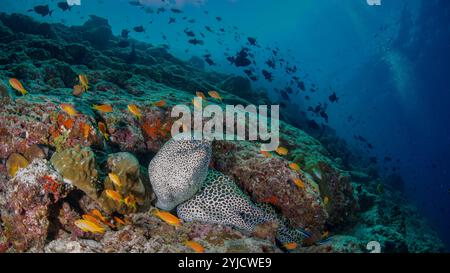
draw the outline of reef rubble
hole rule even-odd
[[[355,164],[351,168],[314,137],[284,121],[280,121],[280,143],[290,151],[285,156],[261,154],[259,142],[212,141],[200,161],[202,172],[185,185],[196,188],[165,207],[171,209],[185,201],[184,206],[205,200],[200,189],[209,167],[220,173],[233,189],[235,199],[265,216],[265,221],[240,229],[219,217],[214,222],[202,221],[202,217],[183,217],[181,226],[172,226],[155,216],[160,185],[151,181],[152,161],[170,140],[170,129],[175,119],[169,115],[173,105],[183,104],[193,107],[191,101],[197,91],[217,90],[223,101],[208,101],[222,107],[226,104],[249,104],[267,100],[252,89],[250,83],[238,77],[200,69],[173,56],[163,47],[132,40],[135,49],[132,57],[130,49],[117,46],[121,39],[113,35],[107,20],[93,16],[81,27],[39,23],[22,14],[0,14],[0,160],[0,252],[192,252],[185,242],[191,239],[201,244],[207,252],[367,252],[366,246],[369,241],[378,241],[385,252],[438,252],[443,250],[443,243],[397,189],[386,186],[381,191],[379,186],[383,179],[372,174],[369,167]],[[98,233],[88,232],[75,223],[83,218],[89,219],[93,210],[105,217],[97,227]],[[280,226],[303,233],[294,249],[279,239]],[[77,97],[72,94],[80,73],[88,78],[90,88]],[[7,85],[9,78],[18,78],[30,93],[22,96]],[[61,109],[61,104],[72,104],[79,112],[75,117]],[[114,109],[109,112],[95,111],[93,104],[111,104]],[[140,108],[141,115],[138,119],[128,111],[129,104]],[[120,183],[111,179],[110,173],[116,174]],[[189,162],[190,153],[185,153],[184,163]],[[300,166],[300,170],[292,169],[292,162]]]

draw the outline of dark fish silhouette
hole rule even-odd
[[[333,103],[337,103],[339,99],[334,91],[329,97],[329,101]]]
[[[71,6],[69,6],[67,2],[59,2],[58,1],[57,6],[63,11],[69,10],[70,12]]]
[[[38,5],[33,8],[34,9],[28,10],[30,11],[28,12],[33,11],[42,16],[43,17],[47,16],[47,15],[51,16],[53,11],[54,10],[50,10],[48,5]]]
[[[263,69],[262,72],[262,73],[264,77],[267,81],[271,82],[273,79],[272,73],[268,72],[268,71]]]
[[[247,38],[247,39],[250,45],[256,45],[256,38],[250,37]]]
[[[195,45],[204,45],[204,41],[203,40],[195,39],[196,38],[188,40],[189,43]]]
[[[174,13],[178,13],[178,14],[183,12],[179,9],[175,8],[171,8],[171,11]]]
[[[214,65],[215,65],[215,63],[211,58],[211,54],[206,54],[205,56],[204,54],[204,59],[207,64],[211,66]]]
[[[320,110],[320,115],[328,124],[328,118],[329,118],[327,113],[323,110],[321,112]]]
[[[172,17],[170,17],[169,20],[168,24],[171,24],[176,22],[176,19]]]
[[[188,37],[195,37],[195,33],[191,30],[185,29],[184,32]]]
[[[206,26],[205,25],[205,29],[210,32],[213,33],[214,33],[212,29],[210,28],[212,27]]]
[[[248,58],[249,56],[249,52],[248,48],[243,48],[233,57],[229,57],[226,59],[230,61],[230,63],[231,63],[238,67],[244,67],[249,65],[252,63],[250,59]]]
[[[272,59],[268,59],[266,62],[266,63],[270,68],[275,69],[275,61],[272,57]]]
[[[163,7],[157,9],[157,14],[163,13],[167,10]]]
[[[216,20],[220,22],[221,20],[222,22],[222,18],[218,16],[217,15]]]
[[[129,1],[129,4],[133,6],[141,6],[143,5],[139,2],[141,1],[134,0],[133,1]]]
[[[145,28],[142,26],[137,26],[133,28],[134,31],[140,33],[145,32]]]

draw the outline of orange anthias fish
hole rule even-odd
[[[106,196],[112,200],[119,203],[122,203],[123,201],[122,195],[118,192],[113,190],[107,189],[106,191],[105,189]]]
[[[200,91],[198,91],[197,93],[196,91],[196,96],[203,99],[204,100],[206,100],[206,97],[204,93]]]
[[[103,105],[93,105],[92,108],[100,112],[107,113],[113,112],[113,107],[111,105],[107,104]]]
[[[287,155],[288,153],[288,149],[284,147],[279,147],[276,149],[276,153],[278,153],[280,155]]]
[[[277,205],[278,203],[278,198],[276,196],[273,196],[266,198],[261,201],[264,203],[268,203],[273,205]]]
[[[283,245],[286,249],[291,250],[293,250],[297,248],[298,246],[299,245],[295,242],[289,242],[291,243],[287,243]]]
[[[300,171],[300,166],[296,163],[293,162],[289,164],[289,166],[292,170],[296,171]]]
[[[128,104],[128,109],[132,114],[138,118],[140,118],[142,115],[141,111],[139,109],[136,105],[132,104],[130,104],[129,106]]]
[[[109,138],[109,136],[107,132],[106,131],[106,125],[102,122],[98,122],[98,127],[100,131],[106,140],[110,139]]]
[[[85,123],[83,123],[82,126],[83,137],[86,139],[89,137],[91,130],[91,126],[89,124]]]
[[[93,216],[88,214],[84,214],[83,216],[82,214],[82,218],[87,221],[89,221],[98,225],[101,226],[101,224],[97,218]]]
[[[113,218],[115,222],[121,225],[126,225],[125,221],[124,221],[118,217],[117,216],[113,216],[115,217]]]
[[[156,209],[153,213],[154,215],[158,217],[162,220],[170,225],[176,226],[180,226],[181,225],[181,221],[179,218],[168,212],[157,210]]]
[[[88,220],[82,219],[75,221],[74,224],[83,231],[85,232],[98,233],[103,233],[105,232],[105,228],[95,223]]]
[[[302,189],[305,189],[306,187],[303,181],[299,178],[296,178],[292,179],[292,180],[296,186]]]
[[[99,210],[95,209],[94,208],[91,212],[92,215],[96,217],[103,222],[106,222],[106,219]]]
[[[204,253],[205,251],[204,247],[198,243],[194,241],[190,240],[185,242],[186,246],[190,248],[196,252],[197,253]]]
[[[160,101],[153,103],[153,105],[158,107],[162,107],[166,105],[166,101],[164,100],[160,100]]]
[[[112,183],[119,187],[122,187],[123,184],[122,183],[119,176],[117,174],[113,173],[109,173],[108,175],[109,179],[113,182]]]
[[[89,88],[89,82],[87,76],[83,74],[80,74],[79,76],[79,80],[82,87],[86,90],[90,89]]]
[[[69,104],[61,104],[61,109],[65,112],[70,116],[74,116],[78,115],[78,113],[75,109],[73,105]]]
[[[22,95],[26,95],[28,93],[25,89],[20,81],[14,78],[10,78],[9,81],[9,83],[13,89],[14,88],[17,91],[21,93]]]
[[[126,197],[125,197],[124,201],[127,206],[133,208],[133,209],[137,209],[137,203],[135,197],[131,194]]]
[[[218,92],[216,91],[210,91],[208,92],[209,96],[211,96],[213,98],[220,100],[222,100],[222,98]]]

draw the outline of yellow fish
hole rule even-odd
[[[105,228],[95,223],[88,220],[82,219],[78,220],[73,223],[80,229],[85,232],[98,233],[103,233],[105,232]]]
[[[136,204],[136,200],[134,196],[131,194],[126,197],[125,196],[124,202],[127,206],[132,208],[135,209],[137,208]]]
[[[170,225],[176,226],[180,226],[181,225],[181,221],[179,218],[168,212],[157,210],[156,209],[153,213],[154,215],[158,217],[162,220]]]
[[[26,95],[28,93],[25,89],[22,84],[19,80],[14,78],[10,78],[9,80],[9,84],[17,91],[21,93],[22,95]]]
[[[276,149],[276,153],[278,153],[280,155],[287,155],[288,153],[288,149],[284,147],[279,147]]]
[[[286,249],[291,250],[293,250],[297,248],[298,246],[299,245],[295,242],[290,242],[292,243],[287,243],[283,245]]]
[[[271,153],[267,151],[262,151],[261,149],[261,152],[260,150],[261,154],[267,158],[273,157],[272,156],[272,154]]]
[[[164,100],[160,100],[160,101],[153,103],[153,105],[158,107],[162,107],[166,105],[166,101]]]
[[[113,109],[111,105],[107,104],[103,105],[93,105],[92,108],[100,112],[107,113],[109,113],[113,111]]]
[[[197,253],[204,253],[205,251],[204,247],[200,244],[194,241],[190,240],[185,242],[186,246],[187,246],[193,250]]]
[[[91,212],[92,215],[96,217],[103,222],[106,222],[106,219],[99,210],[95,209],[94,208]]]
[[[126,225],[126,224],[123,220],[116,216],[113,217],[115,218],[113,218],[115,222],[121,225]]]
[[[87,221],[89,221],[98,225],[101,226],[101,224],[97,218],[93,216],[88,214],[84,214],[83,216],[82,214],[82,218]]]
[[[296,186],[302,189],[305,189],[306,187],[303,181],[299,178],[294,178],[293,181]]]
[[[300,166],[296,163],[290,163],[289,166],[292,170],[296,171],[300,171]]]
[[[133,104],[129,104],[131,105],[128,105],[128,110],[134,115],[138,118],[140,118],[142,116],[141,112],[137,106]]]
[[[108,176],[109,178],[113,183],[114,184],[119,187],[122,187],[123,184],[122,183],[119,176],[117,174],[113,173],[109,173]]]
[[[65,112],[70,116],[74,116],[78,115],[78,113],[75,109],[73,105],[69,104],[65,104],[65,103],[60,105],[62,110]]]
[[[206,100],[206,97],[204,93],[200,91],[198,91],[197,93],[196,91],[196,96],[203,99],[204,100]]]
[[[79,80],[82,87],[86,90],[90,89],[89,88],[89,82],[87,76],[83,74],[80,74],[79,76]]]
[[[213,98],[220,100],[222,100],[222,98],[218,92],[216,91],[210,91],[208,92],[209,96],[211,96]]]
[[[323,200],[324,205],[327,206],[329,203],[329,199],[326,195]]]
[[[107,132],[106,131],[106,125],[102,122],[98,122],[98,127],[100,131],[106,140],[110,139],[109,138],[109,136]]]
[[[105,189],[106,196],[112,200],[118,202],[118,203],[122,203],[123,201],[123,199],[120,193],[116,191],[108,189],[106,191]]]

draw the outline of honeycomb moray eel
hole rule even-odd
[[[148,168],[149,178],[157,199],[156,207],[165,210],[172,210],[178,205],[194,196],[200,189],[208,173],[208,168],[211,157],[211,142],[204,140],[196,140],[188,134],[179,134],[177,138],[173,138],[164,145],[150,163]]]
[[[278,216],[274,209],[265,204],[260,204],[256,205],[251,202],[250,198],[241,191],[232,179],[214,170],[210,170],[202,187],[197,195],[177,207],[177,213],[180,218],[187,222],[195,221],[225,225],[230,226],[247,233],[253,232],[258,225],[268,222],[275,222],[278,224],[277,235],[277,240],[282,244],[290,242],[301,242],[304,235],[300,231],[290,228],[284,220]]]

